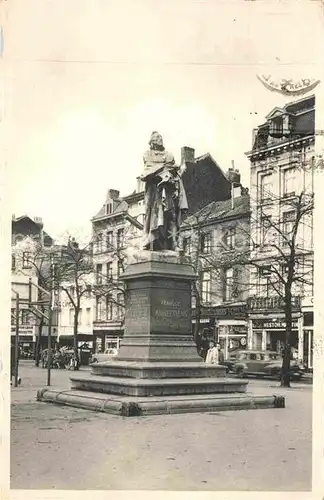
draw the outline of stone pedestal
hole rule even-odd
[[[152,252],[144,251],[128,267],[122,278],[125,283],[125,315],[124,336],[118,356],[107,362],[93,365],[91,376],[85,378],[75,374],[71,376],[72,388],[66,391],[56,391],[52,389],[43,389],[38,392],[38,400],[86,408],[126,416],[148,415],[166,413],[193,412],[250,408],[283,407],[285,401],[275,396],[265,397],[246,394],[248,381],[238,379],[227,379],[225,375],[225,367],[218,365],[206,365],[198,355],[192,336],[191,303],[191,286],[195,276],[191,267],[180,262],[178,254],[174,252]]]
[[[191,300],[191,285],[195,275],[190,265],[180,264],[178,255],[173,252],[150,252],[146,251],[143,257],[139,256],[138,261],[128,266],[122,278],[125,283],[125,313],[124,336],[117,359],[132,361],[173,361],[182,362],[186,361],[201,362],[201,358],[198,356],[195,344],[192,337]]]

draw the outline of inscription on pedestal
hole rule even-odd
[[[191,325],[190,304],[186,293],[181,293],[173,291],[169,291],[170,298],[164,298],[166,294],[162,291],[159,293],[155,293],[152,310],[153,327],[154,331],[162,331],[165,333],[184,333],[188,334],[191,330]]]
[[[150,313],[150,305],[148,292],[144,290],[130,290],[126,292],[125,303],[125,330],[129,330],[133,333],[144,333],[147,329],[149,323]]]

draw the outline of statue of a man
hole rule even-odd
[[[183,171],[182,167],[175,165],[175,161],[173,155],[165,150],[162,137],[157,131],[152,132],[149,144],[151,149],[144,153],[144,170],[141,177],[145,184],[145,210],[144,237],[143,248],[149,250],[178,250],[179,227],[181,223],[183,212],[188,209],[186,195],[181,177]]]

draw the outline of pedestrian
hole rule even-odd
[[[217,344],[218,353],[219,359],[219,364],[222,364],[223,363],[225,359],[223,351],[222,352],[220,344]]]
[[[219,350],[216,346],[216,344],[214,340],[210,340],[209,345],[209,349],[208,349],[205,362],[207,363],[205,364],[219,364]]]

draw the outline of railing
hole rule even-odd
[[[280,310],[284,309],[285,305],[285,300],[283,297],[276,296],[272,297],[250,297],[248,300],[248,308],[251,310]],[[292,309],[299,309],[301,306],[301,296],[292,296]]]

